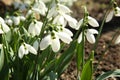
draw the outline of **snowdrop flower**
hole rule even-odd
[[[69,30],[65,28],[64,27],[62,31],[55,32],[55,31],[50,34],[49,34],[42,39],[40,43],[40,49],[42,50],[46,49],[50,44],[52,48],[52,49],[54,52],[58,52],[60,48],[60,40],[64,42],[65,43],[69,44],[72,40],[71,36],[73,36],[72,32]]]
[[[26,56],[29,52],[36,55],[37,53],[37,52],[31,45],[24,43],[19,47],[18,54],[19,58],[22,59],[25,54]]]
[[[10,26],[14,25],[13,24],[13,21],[9,18],[4,20],[6,21],[5,22]]]
[[[37,0],[34,5],[33,4],[32,10],[42,15],[45,15],[46,11],[47,13],[47,8],[43,2],[39,0]]]
[[[106,18],[106,22],[107,22],[111,21],[114,15],[117,17],[120,17],[120,8],[119,7],[115,7],[115,9],[111,10],[107,16]]]
[[[30,24],[28,30],[28,31],[33,37],[37,35],[38,36],[40,34],[43,23],[39,21],[36,20]]]
[[[95,44],[95,39],[94,34],[98,34],[98,31],[94,29],[85,29],[85,35],[88,41],[89,42],[93,44],[94,42]],[[99,25],[97,21],[95,21],[97,20],[89,16],[87,16],[87,24],[91,25],[93,27],[98,27]],[[77,27],[78,30],[82,25],[83,23],[83,19],[82,19],[78,22]],[[78,38],[78,43],[80,43],[81,42],[83,37],[82,36],[82,32],[81,32]]]
[[[19,25],[20,23],[20,17],[18,16],[13,16],[12,18],[14,25]]]
[[[98,31],[94,29],[87,29],[85,35],[89,43],[90,41],[91,44],[95,43],[95,39],[94,34],[98,34]],[[78,42],[79,44],[82,40],[82,34],[81,32],[78,38]]]
[[[96,19],[93,18],[89,16],[87,17],[88,19],[88,24],[92,26],[93,27],[99,27],[99,25]],[[83,23],[83,19],[81,19],[78,23],[76,28],[77,30],[81,27]]]
[[[0,44],[0,49],[2,49],[2,45],[4,44]]]
[[[119,44],[120,42],[120,34],[115,41],[115,44]]]
[[[0,34],[6,33],[10,31],[10,28],[8,26],[8,24],[7,26],[3,18],[1,16],[0,18]]]
[[[68,22],[69,25],[72,28],[76,29],[76,26],[77,26],[77,20],[69,15],[72,12],[69,8],[61,4],[59,4],[59,3],[56,5],[53,6],[49,11],[47,18],[51,19],[51,17],[55,17],[56,18],[56,22],[58,20],[60,21],[60,19],[62,19],[61,23],[62,22],[62,25],[66,25],[66,23],[65,24],[63,23],[65,21],[65,22]],[[59,18],[61,18],[59,19]],[[62,22],[63,21],[63,22]]]

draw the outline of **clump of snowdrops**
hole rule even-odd
[[[43,2],[41,0],[37,0],[33,1],[26,0],[26,4],[24,0],[24,2],[15,2],[13,3],[14,7],[14,10],[6,13],[4,18],[0,17],[0,79],[5,80],[10,80],[8,79],[15,80],[57,80],[68,66],[73,56],[76,55],[77,70],[76,79],[81,80],[89,80],[93,79],[93,69],[94,51],[96,48],[97,43],[101,33],[104,22],[109,22],[112,18],[115,14],[115,16],[120,16],[120,8],[119,8],[114,0],[111,0],[111,8],[108,12],[103,21],[101,27],[99,24],[96,19],[90,16],[85,6],[83,6],[84,11],[84,15],[82,19],[81,20],[77,20],[71,16],[72,11],[59,0],[52,0],[47,3],[47,5]],[[86,41],[94,45],[93,49],[90,55],[86,61],[84,59],[85,50],[85,46],[84,46]],[[102,80],[108,77],[109,77],[113,76],[115,72],[116,73],[120,72],[118,69],[110,74],[106,76],[103,76],[107,74],[102,74],[102,75],[95,80]],[[120,43],[120,37],[119,35],[115,42],[115,44],[116,44]],[[68,27],[65,26],[69,26],[71,28],[76,30],[76,31],[75,35]],[[100,27],[99,31],[98,31],[93,27]],[[97,38],[96,40],[94,35],[98,34]]]

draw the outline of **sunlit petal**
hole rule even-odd
[[[88,32],[91,34],[98,34],[98,31],[94,29],[87,29],[87,33]]]
[[[83,23],[83,19],[81,19],[78,23],[76,28],[77,30],[81,27]]]
[[[25,53],[25,50],[24,45],[21,45],[19,49],[18,54],[19,58],[21,58],[22,59]]]
[[[56,37],[56,38],[51,40],[52,42],[51,46],[53,51],[56,52],[58,52],[60,48],[60,42],[58,37]]]
[[[68,21],[69,26],[74,29],[78,28],[77,27],[77,23],[78,23],[76,19],[71,17],[70,15],[64,14],[63,13],[64,18]]]
[[[91,44],[95,43],[95,38],[93,34],[91,34],[87,33],[86,36],[86,37],[89,43],[90,42]]]
[[[40,49],[43,50],[47,48],[51,43],[51,37],[52,36],[48,35],[46,36],[41,40],[40,45]]]
[[[12,17],[14,25],[19,25],[20,21],[20,17],[16,17],[14,16]]]
[[[82,32],[81,32],[78,38],[78,43],[81,43],[82,39]]]
[[[68,8],[68,7],[61,4],[58,4],[60,12],[67,13],[73,12]]]
[[[120,34],[115,41],[115,44],[119,44],[120,42]]]
[[[2,25],[3,31],[6,33],[11,30],[10,29],[8,26],[9,25],[3,24]]]
[[[37,52],[31,45],[27,44],[24,45],[27,47],[28,51],[34,54],[37,54]]]
[[[67,34],[63,32],[59,32],[58,34],[57,32],[58,37],[64,42],[68,44],[72,41],[72,38]]]
[[[73,36],[73,34],[69,29],[65,28],[63,28],[63,32],[69,34],[67,35]]]
[[[97,20],[89,16],[88,17],[88,23],[93,27],[98,27],[99,25],[97,21],[95,21]]]
[[[60,25],[64,25],[64,17],[60,15],[59,15],[56,17],[55,18],[53,21],[54,24],[56,24],[56,23]]]
[[[114,10],[110,11],[106,18],[106,22],[107,22],[111,21],[114,15],[114,11],[112,11]]]

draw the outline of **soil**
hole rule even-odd
[[[94,77],[96,77],[103,73],[104,72],[110,71],[111,70],[120,69],[120,44],[116,45],[114,45],[114,39],[111,45],[109,47],[105,54],[105,55],[102,56],[103,53],[104,53],[105,49],[106,48],[108,43],[111,41],[112,37],[115,33],[116,31],[117,33],[117,28],[120,27],[120,22],[119,24],[120,18],[118,18],[114,17],[113,20],[107,23],[106,22],[103,28],[101,36],[95,52],[95,58],[93,64],[94,64],[94,68],[98,63],[98,60],[102,57],[102,59],[99,64],[95,72],[94,73]],[[89,15],[97,19],[100,25],[101,25],[101,22],[104,17],[104,15],[107,9],[108,9],[108,5],[110,0],[78,0],[78,1],[74,3],[74,5],[70,8],[72,9],[74,13],[72,14],[73,16],[74,17],[79,20],[83,17],[83,9],[80,7],[85,4],[86,4],[87,8],[89,12]],[[76,68],[76,59],[77,58],[73,57],[72,61],[71,61],[69,66],[64,72],[61,76],[59,80],[76,80],[77,69]],[[85,59],[87,59],[88,56],[91,51],[93,45],[87,42],[86,41],[85,48],[85,55],[86,55]],[[0,2],[0,11],[3,11],[1,12],[0,12],[0,16],[4,16],[5,5]],[[120,80],[120,78],[110,78],[107,80]],[[120,4],[120,0],[115,0],[119,3],[117,4]]]

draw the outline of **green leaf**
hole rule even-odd
[[[56,67],[55,65],[56,69],[56,72],[58,72],[58,76],[61,74],[68,65],[72,58],[74,54],[74,52],[76,48],[76,43],[78,42],[74,41],[72,43],[71,41],[70,47],[63,53],[62,54],[58,59],[56,62]]]
[[[94,58],[94,52],[92,52],[87,61],[83,68],[81,76],[81,80],[91,80],[92,78],[93,69],[92,62]],[[86,76],[87,74],[87,78]]]
[[[104,73],[99,76],[98,77],[96,80],[105,80],[106,78],[113,77],[120,77],[120,69],[116,69],[118,70],[109,71]]]
[[[84,48],[82,44],[82,41],[79,45],[78,43],[76,54],[77,61],[76,59],[77,63],[77,70],[79,71],[80,70],[80,66],[84,57],[83,58],[84,53],[84,49],[82,48]]]
[[[0,53],[0,72],[4,64],[4,53],[3,48],[1,48]]]

